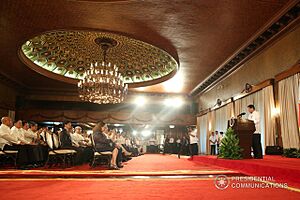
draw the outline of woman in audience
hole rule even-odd
[[[112,157],[110,165],[110,169],[115,170],[119,170],[119,168],[117,165],[117,159],[119,151],[114,142],[110,139],[106,133],[108,133],[108,129],[104,122],[101,121],[96,124],[96,125],[93,129],[93,137],[96,151],[100,152],[111,151],[112,153]]]

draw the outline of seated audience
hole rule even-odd
[[[0,149],[6,149],[10,148],[7,146],[12,146],[14,144],[21,144],[21,143],[15,136],[11,134],[11,130],[10,127],[12,126],[12,122],[11,118],[7,117],[2,117],[1,119],[0,132]]]
[[[119,168],[117,165],[117,159],[119,152],[119,151],[116,145],[107,135],[108,129],[104,122],[103,123],[102,121],[97,123],[93,130],[93,137],[95,145],[95,150],[99,152],[111,151],[112,153],[112,157],[110,165],[110,169],[114,170],[118,170]]]

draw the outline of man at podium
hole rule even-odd
[[[252,140],[252,147],[255,159],[261,159],[263,158],[262,153],[261,139],[260,124],[260,116],[259,112],[255,110],[255,106],[251,104],[247,106],[249,114],[248,119],[249,120],[253,121],[255,125],[255,129],[256,129],[253,135]]]

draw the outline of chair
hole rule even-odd
[[[60,149],[60,144],[58,136],[56,134],[52,134],[48,132],[46,134],[46,141],[49,147],[49,150],[48,159],[46,163],[46,165],[50,163],[50,168],[53,163],[56,164],[62,163],[63,164],[63,168],[65,168],[69,165],[67,165],[67,160],[68,162],[69,160],[70,166],[73,162],[73,158],[76,153],[76,151],[71,149]]]
[[[109,168],[110,166],[110,165],[112,157],[112,152],[108,151],[102,152],[98,152],[95,147],[95,141],[94,143],[93,132],[90,136],[91,141],[93,150],[94,150],[93,158],[90,164],[91,169],[92,168],[96,166],[98,162],[99,163],[102,164],[104,159],[106,162],[106,164]]]
[[[11,159],[13,162],[15,168],[17,168],[17,159],[18,151],[16,150],[4,150],[0,149],[0,156],[6,158],[4,159],[9,159],[7,160]]]

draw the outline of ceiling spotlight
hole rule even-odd
[[[175,125],[169,125],[170,130],[171,129],[175,128]]]
[[[183,101],[181,98],[176,98],[173,100],[173,104],[175,107],[179,107],[182,106],[184,102]]]
[[[132,133],[134,136],[137,135],[137,131],[135,130],[134,129]]]
[[[177,72],[177,73],[174,77],[169,80],[165,81],[163,84],[165,91],[170,92],[178,92],[182,91],[183,87],[183,74],[179,72]]]
[[[146,101],[145,97],[137,97],[134,102],[136,105],[141,106],[145,104],[146,102]]]
[[[164,100],[164,104],[167,106],[179,107],[183,105],[184,101],[180,98],[179,97],[177,98],[170,99],[172,98],[166,99]]]
[[[172,105],[172,99],[165,99],[164,102],[165,105],[168,106]]]
[[[146,137],[151,135],[151,131],[149,130],[143,130],[142,133],[143,136]]]

